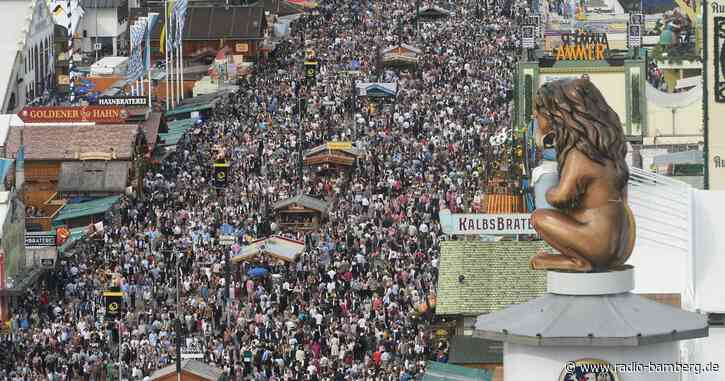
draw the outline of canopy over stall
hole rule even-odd
[[[237,263],[243,261],[247,261],[259,255],[266,255],[288,262],[293,262],[303,252],[305,247],[304,242],[294,240],[278,236],[273,236],[265,239],[254,241],[248,245],[243,247],[239,253],[231,258],[232,263]]]

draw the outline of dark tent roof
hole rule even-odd
[[[478,338],[470,336],[459,336],[453,336],[450,340],[449,363],[462,365],[467,364],[499,364],[503,363],[503,344],[500,342]]]
[[[251,7],[231,6],[227,9],[223,7],[199,6],[190,6],[187,10],[183,40],[217,40],[224,39],[247,40],[258,40],[263,38],[266,25],[263,8],[258,6]],[[158,41],[163,27],[163,12],[162,8],[149,10],[150,9],[134,9],[132,13],[137,16],[145,15],[149,11],[162,13],[161,22],[157,22],[152,32],[152,40]]]

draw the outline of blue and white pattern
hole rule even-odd
[[[147,20],[145,17],[141,17],[130,27],[130,41],[131,45],[130,47],[131,51],[127,71],[127,80],[135,80],[143,76],[144,71],[143,56],[141,46],[146,34]]]
[[[174,13],[176,20],[176,45],[180,47],[183,37],[183,32],[185,24],[185,15],[187,10],[188,4],[188,0],[177,0],[174,4]]]

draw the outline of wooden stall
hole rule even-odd
[[[282,229],[293,230],[312,230],[318,228],[321,222],[326,218],[329,208],[329,203],[306,195],[298,195],[276,203],[273,207],[276,217],[276,222]]]

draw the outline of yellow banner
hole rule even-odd
[[[327,143],[327,148],[331,150],[335,150],[350,149],[352,148],[352,143],[350,142],[329,142],[331,143]]]

